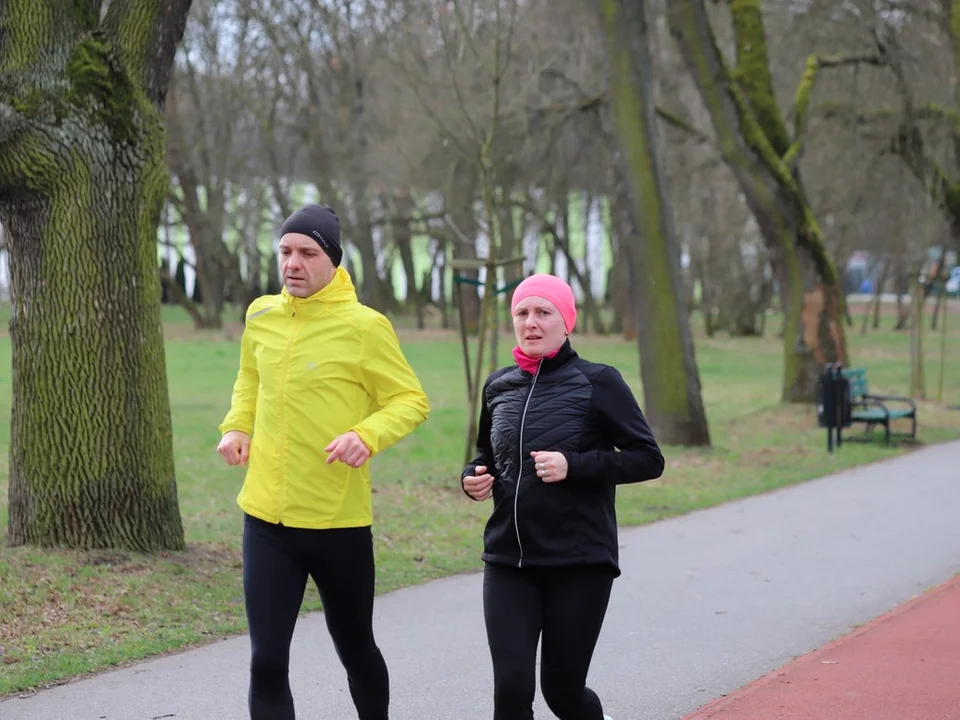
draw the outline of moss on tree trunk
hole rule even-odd
[[[812,402],[815,398],[815,384],[808,380],[828,361],[848,361],[842,321],[843,305],[839,277],[797,171],[788,161],[797,157],[796,141],[792,145],[773,91],[760,0],[729,0],[739,61],[733,70],[727,67],[718,47],[703,0],[671,0],[668,6],[668,21],[715,129],[721,155],[734,174],[757,221],[781,282],[782,303],[785,310],[783,400],[790,402]]]
[[[177,500],[160,310],[160,289],[156,263],[156,240],[160,209],[168,186],[162,109],[174,50],[182,34],[189,0],[113,1],[101,22],[99,12],[87,12],[94,4],[7,0],[0,8],[0,88],[0,116],[7,116],[0,133],[0,220],[8,231],[14,304],[10,325],[13,344],[13,404],[10,453],[9,543],[85,548],[114,547],[141,550],[182,549],[184,541]]]
[[[630,190],[621,187],[619,194],[629,197],[639,232],[620,237],[622,256],[629,263],[644,394],[645,412],[659,440],[667,444],[710,445],[710,438],[702,399],[701,388],[680,274],[680,259],[655,120],[652,81],[652,60],[643,5],[627,0],[604,0],[601,4],[611,75],[611,102],[621,155],[617,163],[619,184],[629,184]]]

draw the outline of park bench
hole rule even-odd
[[[867,372],[865,368],[844,368],[842,373],[849,383],[850,421],[866,424],[865,432],[869,433],[875,425],[883,426],[885,433],[885,442],[889,444],[891,437],[891,421],[901,419],[911,420],[910,438],[915,440],[917,427],[916,406],[911,398],[902,396],[870,395],[867,380]],[[908,407],[889,407],[887,403],[903,403]]]

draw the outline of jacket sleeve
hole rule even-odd
[[[592,482],[601,481],[619,484],[636,483],[660,477],[664,471],[665,463],[662,453],[646,420],[629,387],[615,368],[607,367],[593,381],[593,408],[599,415],[601,423],[616,450],[593,450],[565,453],[568,464],[567,479],[572,482]]]
[[[233,430],[238,430],[250,435],[253,430],[259,383],[259,376],[256,361],[249,330],[245,329],[241,338],[240,365],[233,389],[230,408],[219,428],[221,435]]]
[[[361,365],[361,375],[363,386],[379,409],[364,420],[350,429],[357,433],[373,454],[383,451],[414,431],[416,427],[426,420],[430,409],[428,400],[416,375],[404,356],[394,329],[388,319],[379,314],[365,334],[363,345]]]
[[[469,499],[474,500],[463,488],[463,479],[467,476],[473,474],[476,466],[481,465],[487,467],[489,473],[496,476],[495,462],[493,456],[491,441],[491,420],[486,401],[486,393],[491,378],[488,378],[481,393],[480,400],[481,405],[476,444],[477,454],[464,468],[461,474],[461,487]]]

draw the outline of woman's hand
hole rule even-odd
[[[492,494],[492,488],[494,480],[493,476],[487,473],[487,466],[479,465],[475,467],[474,475],[465,476],[461,482],[465,491],[471,498],[477,501],[481,501],[489,498]]]
[[[535,466],[538,477],[544,482],[558,482],[563,480],[567,477],[568,465],[566,458],[561,452],[549,451],[535,451],[530,453],[534,460]]]

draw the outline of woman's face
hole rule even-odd
[[[523,352],[531,357],[541,357],[547,355],[560,347],[566,339],[566,332],[563,317],[555,306],[543,297],[527,296],[516,305],[513,316],[514,329],[518,345]]]

